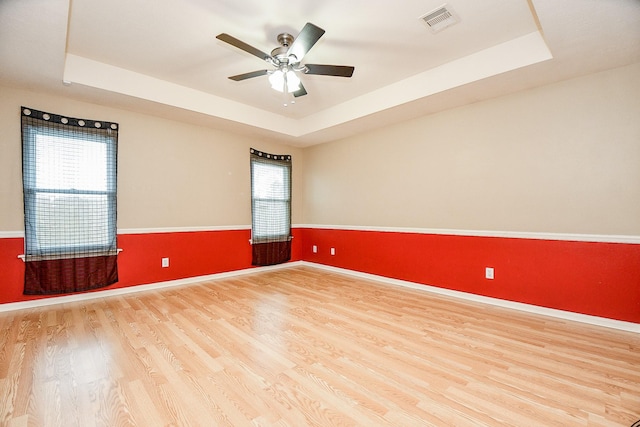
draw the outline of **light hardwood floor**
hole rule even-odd
[[[182,287],[0,314],[0,425],[5,426],[308,426],[630,426],[640,418],[640,335],[460,301],[415,290],[376,283],[306,267],[297,267]]]

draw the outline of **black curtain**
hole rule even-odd
[[[282,263],[291,260],[291,155],[276,155],[250,149],[251,169],[252,217],[252,265],[262,266]]]
[[[21,107],[25,244],[25,294],[56,294],[90,290],[118,282],[116,234],[116,200],[118,123],[73,118]]]

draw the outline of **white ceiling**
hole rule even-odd
[[[245,0],[0,0],[0,84],[54,93],[73,98],[164,116],[303,146],[329,141],[387,124],[524,89],[640,61],[640,0],[451,0],[445,3],[461,18],[459,23],[433,35],[419,17],[444,4],[442,0],[325,0],[271,1]],[[214,38],[223,31],[267,53],[277,46],[276,35],[286,31],[295,36],[308,21],[327,31],[302,62],[356,66],[353,78],[302,75],[307,94],[290,107],[282,106],[282,95],[270,88],[266,75],[237,83],[226,77],[270,67],[265,62]]]

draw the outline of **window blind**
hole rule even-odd
[[[115,256],[117,252],[116,235],[117,197],[117,153],[118,123],[71,118],[22,107],[23,184],[25,219],[25,260],[27,264],[37,262],[51,270],[52,264],[43,261]],[[59,282],[63,276],[69,278],[62,272],[56,280],[41,272],[33,279],[39,282],[36,287],[46,286],[48,282]],[[70,285],[66,283],[61,285],[66,290],[87,289],[87,284]],[[57,293],[56,289],[39,289],[33,293]],[[92,270],[86,274],[96,277],[101,275]],[[30,264],[27,268],[36,268],[38,264]],[[95,281],[93,277],[87,279],[90,283]],[[68,264],[66,268],[79,268]]]
[[[261,265],[283,262],[290,259],[291,217],[291,155],[275,155],[251,149],[251,184],[252,206],[252,242],[254,246],[254,264]],[[255,255],[256,250],[280,251],[284,253],[279,256],[259,264]],[[272,244],[257,247],[261,244]],[[278,245],[275,243],[287,243]]]

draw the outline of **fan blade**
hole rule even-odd
[[[307,92],[302,83],[300,83],[300,87],[297,91],[293,92],[294,97],[297,97],[295,98],[302,96],[307,95]]]
[[[245,80],[251,78],[262,76],[268,74],[268,70],[257,70],[259,71],[255,71],[247,73],[237,75],[228,77],[230,79],[236,81],[240,81]]]
[[[287,53],[287,56],[294,55],[299,63],[306,54],[316,43],[325,32],[326,31],[310,23],[307,23],[303,28],[290,47]]]
[[[322,65],[316,64],[306,64],[306,74],[319,75],[335,76],[344,77],[351,77],[355,69],[354,67],[350,66]]]
[[[215,37],[218,39],[244,51],[268,62],[272,57],[268,54],[228,34],[222,33]]]

